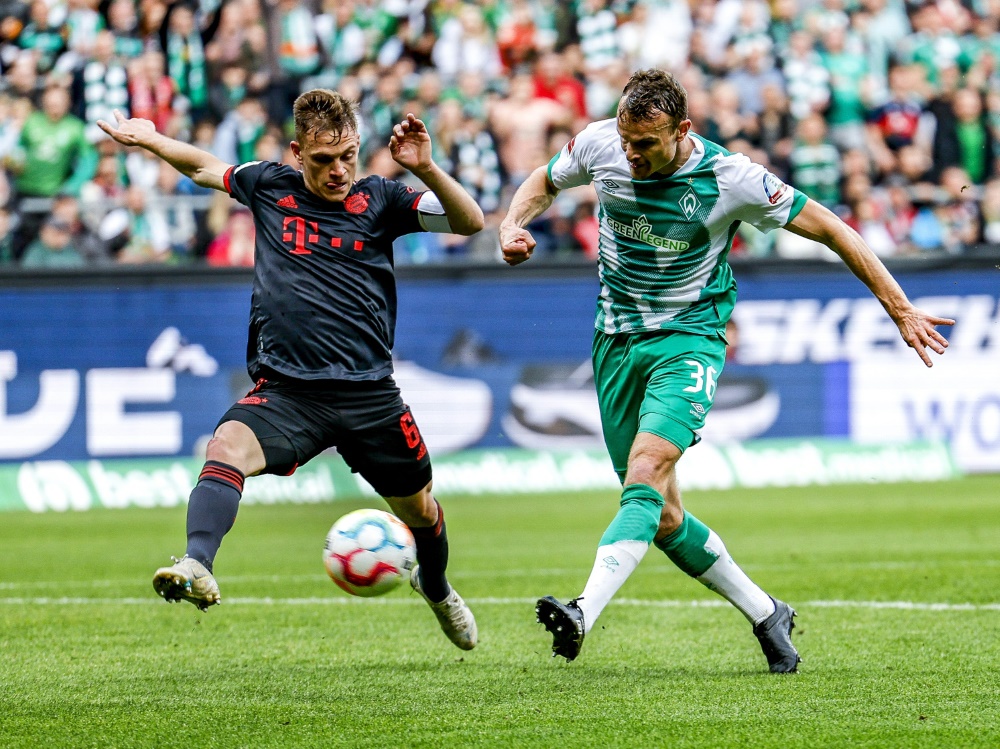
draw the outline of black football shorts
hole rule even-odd
[[[288,475],[327,448],[335,447],[353,472],[359,473],[382,497],[403,497],[417,494],[431,479],[431,465],[428,452],[418,428],[392,377],[375,381],[309,381],[286,379],[261,379],[251,391],[228,410],[219,422],[240,421],[253,431],[262,447],[267,465],[262,473]]]

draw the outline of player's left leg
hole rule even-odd
[[[795,672],[800,659],[790,639],[795,611],[786,604],[773,598],[752,581],[733,559],[719,536],[689,512],[683,509],[675,472],[671,469],[665,491],[665,503],[655,543],[681,570],[730,602],[744,615],[751,624],[772,672],[779,673]]]
[[[347,425],[348,433],[337,441],[338,450],[351,468],[361,474],[386,501],[394,513],[410,528],[416,544],[417,564],[411,572],[411,586],[426,600],[447,636],[457,647],[468,650],[476,646],[478,635],[476,621],[471,611],[446,578],[448,558],[448,534],[443,511],[431,492],[432,469],[428,451],[414,419],[391,377],[341,394],[337,398],[341,424]]]

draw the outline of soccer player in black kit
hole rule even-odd
[[[409,582],[427,601],[449,639],[461,649],[473,649],[478,638],[474,614],[445,578],[448,545],[443,512],[431,493],[431,461],[416,424],[393,379],[391,353],[397,308],[391,242],[400,235],[423,230],[471,235],[483,229],[484,215],[474,200],[431,159],[431,139],[423,123],[412,114],[395,126],[389,145],[393,159],[421,179],[429,191],[415,191],[401,183],[376,176],[355,180],[360,145],[355,105],[334,91],[314,89],[299,96],[293,107],[296,140],[290,146],[300,169],[264,161],[232,166],[195,147],[157,133],[151,121],[125,118],[116,110],[117,127],[101,121],[100,127],[120,144],[148,149],[200,185],[226,192],[252,210],[256,231],[255,272],[247,350],[248,371],[257,385],[224,414],[207,448],[207,459],[188,504],[186,555],[154,573],[153,587],[165,600],[188,600],[203,610],[221,600],[211,569],[222,539],[234,523],[245,477],[263,473],[287,475],[325,449],[335,446],[351,468],[361,474],[410,528],[416,541],[417,561]]]

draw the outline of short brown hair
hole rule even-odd
[[[624,87],[622,99],[619,108],[619,117],[626,122],[642,122],[656,119],[658,113],[664,113],[673,119],[675,125],[688,118],[687,94],[683,87],[671,73],[656,69],[648,69],[634,72]]]
[[[306,92],[297,97],[293,105],[293,114],[296,140],[303,143],[307,135],[327,132],[341,137],[347,132],[358,133],[357,105],[337,92],[326,89],[315,89]]]

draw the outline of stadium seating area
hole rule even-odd
[[[253,264],[253,227],[248,214],[225,195],[206,192],[145,153],[124,153],[95,126],[115,109],[154,121],[161,131],[204,147],[231,164],[254,159],[287,160],[291,103],[300,91],[319,86],[335,88],[361,102],[364,172],[409,179],[389,157],[386,145],[392,125],[410,110],[429,122],[437,159],[478,199],[488,217],[488,229],[472,239],[420,235],[399,241],[397,262],[432,263],[459,258],[498,262],[496,227],[518,183],[587,123],[613,114],[623,84],[633,69],[656,66],[675,72],[687,88],[696,132],[748,155],[843,216],[882,257],[928,253],[960,254],[981,243],[1000,243],[1000,1],[996,0],[506,0],[323,0],[317,4],[292,0],[1,0],[0,7],[0,262],[40,268],[120,263],[204,263],[228,266]],[[565,192],[536,228],[541,257],[595,257],[598,233],[591,188]],[[737,237],[734,255],[800,258],[822,256],[819,249],[784,231],[764,235],[746,226]]]

